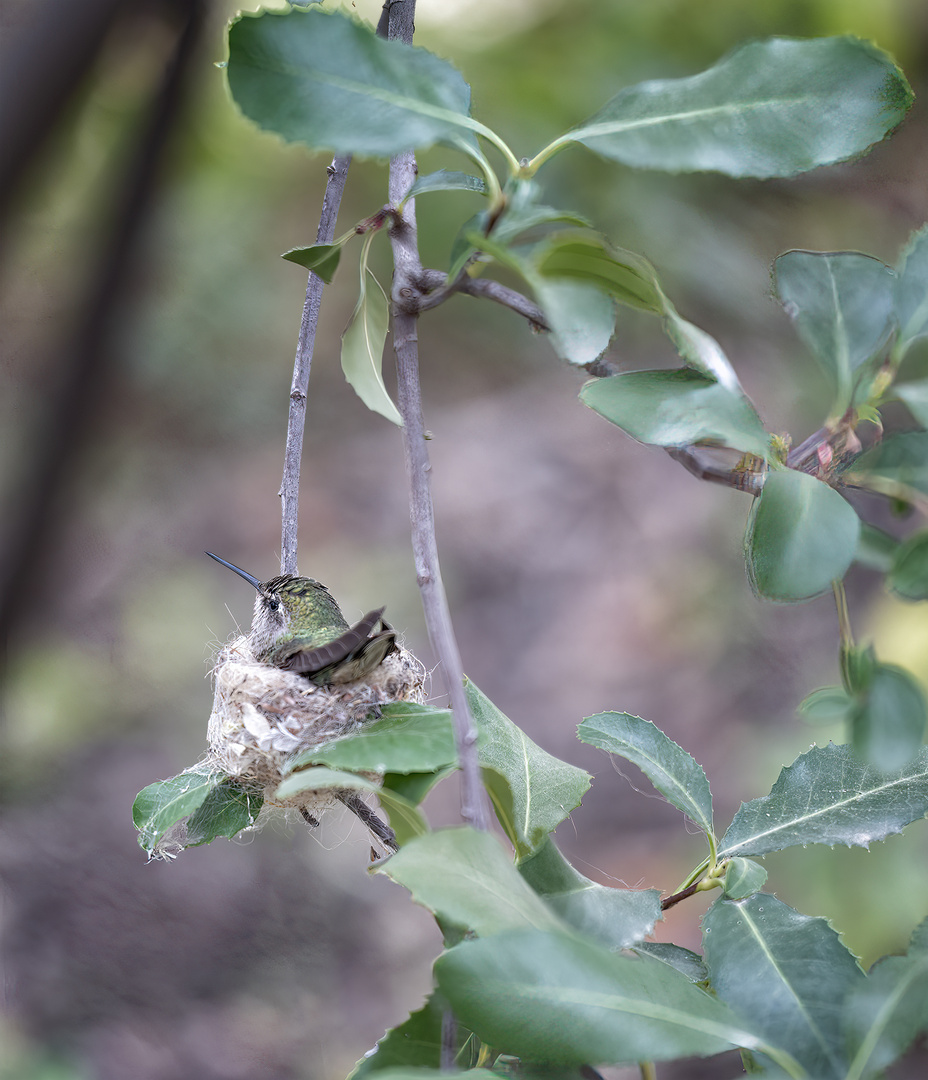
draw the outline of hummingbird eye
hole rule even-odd
[[[280,606],[280,601],[275,597],[270,597],[266,602],[269,610],[274,611],[278,610]]]

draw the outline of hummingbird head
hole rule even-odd
[[[311,578],[288,575],[281,575],[263,582],[236,566],[209,552],[205,553],[249,582],[257,590],[249,642],[256,659],[274,662],[275,654],[289,644],[315,646],[338,637],[348,626],[336,602],[324,585]]]

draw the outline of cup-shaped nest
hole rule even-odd
[[[397,701],[424,702],[426,671],[412,652],[398,646],[364,679],[336,685],[319,686],[303,676],[256,660],[245,637],[236,637],[220,651],[213,673],[215,686],[214,703],[208,726],[208,762],[263,795],[266,803],[277,806],[298,806],[312,813],[337,803],[334,791],[302,792],[287,802],[274,799],[274,792],[287,772],[288,764],[298,753],[354,731],[380,717],[378,706]]]

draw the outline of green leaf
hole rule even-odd
[[[866,762],[885,773],[891,773],[912,761],[922,745],[928,713],[924,695],[914,678],[905,670],[894,665],[876,663],[865,689],[860,695],[850,715],[853,748]]]
[[[547,930],[562,929],[562,922],[520,875],[496,838],[465,826],[432,832],[414,839],[389,859],[377,865],[376,872],[385,874],[408,890],[415,901],[433,912],[439,920],[483,936],[497,934],[505,930],[530,927]]]
[[[928,378],[900,384],[894,384],[893,389],[894,394],[904,403],[918,423],[923,427],[928,427]]]
[[[728,862],[723,884],[723,895],[729,900],[739,900],[751,896],[759,891],[767,880],[767,872],[765,868],[752,860],[736,857]]]
[[[478,750],[481,767],[491,769],[504,778],[511,794],[511,817],[500,820],[519,857],[523,857],[538,849],[552,830],[579,804],[592,779],[587,772],[551,756],[535,744],[484,695],[469,679],[466,683],[467,698],[480,736]]]
[[[832,382],[836,397],[833,414],[841,416],[852,402],[856,372],[885,346],[895,326],[894,290],[896,278],[893,270],[875,258],[852,252],[825,253],[805,251],[791,251],[779,257],[774,264],[774,280],[778,297],[794,321],[798,332]]]
[[[426,1001],[422,1008],[410,1014],[406,1021],[386,1033],[378,1042],[375,1049],[357,1063],[347,1080],[358,1080],[375,1075],[382,1080],[385,1072],[402,1066],[417,1067],[421,1070],[430,1067],[438,1068],[441,1063],[442,1031],[443,1017],[448,1008],[447,1004],[440,995],[432,993]]]
[[[581,128],[569,132],[563,139],[581,142],[600,155],[632,166],[670,171],[718,171],[734,176],[770,177],[791,175],[860,154],[901,122],[914,97],[907,81],[888,55],[870,44],[849,36],[811,40],[771,39],[741,46],[703,73],[688,78],[651,81],[623,90]]]
[[[827,724],[848,719],[855,703],[843,686],[828,686],[814,691],[803,700],[798,707],[798,711],[803,719],[814,724]]]
[[[570,363],[582,366],[592,363],[606,350],[613,335],[616,321],[614,301],[611,296],[582,282],[565,279],[539,279],[532,284],[537,302],[544,312],[551,330],[550,341],[558,357]]]
[[[704,982],[708,980],[708,971],[701,956],[697,953],[671,943],[640,941],[634,945],[632,951],[638,954],[668,965],[681,973],[693,982]]]
[[[893,591],[907,599],[915,601],[928,599],[928,531],[922,531],[912,535],[898,547],[894,554],[887,582]]]
[[[850,990],[864,983],[864,973],[825,919],[805,917],[770,895],[760,894],[737,902],[721,899],[710,908],[703,921],[703,942],[712,988],[751,1029],[761,1033],[767,1042],[790,1053],[815,1080],[843,1080],[847,1066],[842,1027],[844,999]]]
[[[421,804],[435,785],[457,770],[456,765],[432,771],[406,774],[388,772],[384,774],[382,787],[392,790],[400,797],[417,806]]]
[[[848,482],[892,495],[898,487],[928,495],[928,431],[915,430],[891,435],[856,459],[851,470],[847,475]],[[880,481],[889,481],[889,488]]]
[[[263,803],[262,796],[246,790],[232,776],[224,779],[212,789],[187,821],[185,846],[195,846],[207,843],[220,836],[231,838],[244,829],[254,825]]]
[[[692,757],[649,721],[626,713],[608,712],[585,718],[578,728],[578,736],[581,741],[625,758],[641,769],[657,790],[679,809],[699,828],[709,836],[713,836],[711,791],[703,769]]]
[[[209,794],[226,779],[225,775],[208,766],[198,766],[168,780],[154,783],[143,789],[135,799],[132,811],[134,824],[139,832],[139,843],[147,852],[153,852],[158,841],[170,827],[183,820],[200,808]]]
[[[845,1080],[853,1080],[874,1076],[904,1053],[917,1036],[928,1034],[928,939],[928,919],[915,931],[907,956],[901,957],[885,957],[875,964],[864,983],[855,985],[844,1004],[844,1026],[848,1049],[854,1055]]]
[[[424,818],[415,805],[392,790],[382,787],[370,779],[353,773],[340,771],[323,766],[313,766],[290,774],[276,789],[275,797],[282,800],[288,800],[304,791],[341,790],[375,793],[389,817],[391,826],[396,834],[397,840],[401,845],[410,839],[428,832],[428,826]]]
[[[651,933],[656,922],[661,918],[660,895],[658,890],[635,890],[604,887],[581,875],[565,858],[550,838],[537,852],[518,863],[518,870],[526,881],[567,924],[612,949],[621,949],[641,940]]]
[[[824,748],[814,747],[781,772],[770,794],[743,804],[719,844],[719,860],[739,855],[758,856],[799,844],[842,844],[866,847],[874,840],[882,840],[928,814],[928,747],[921,750],[916,759],[892,773],[884,773],[863,762],[849,746],[830,744]]]
[[[438,191],[461,190],[487,195],[487,187],[484,179],[461,172],[442,169],[426,175],[419,177],[408,191],[404,197],[404,202],[408,200],[430,192]]]
[[[308,247],[296,248],[283,253],[282,258],[302,266],[312,271],[327,284],[331,283],[339,263],[343,244],[316,244]]]
[[[371,1075],[376,1075],[379,1080],[444,1080],[448,1075],[447,1070],[437,1067],[433,1068],[411,1067],[387,1068],[383,1071],[377,1070],[373,1073],[359,1073],[355,1070],[348,1079],[353,1080],[356,1076]],[[493,1071],[489,1071],[482,1068],[455,1070],[454,1074],[463,1078],[470,1077],[474,1080],[499,1080],[500,1073]],[[520,1076],[525,1075],[527,1080],[532,1080],[532,1075],[520,1072]]]
[[[884,573],[888,572],[892,564],[895,553],[899,546],[899,541],[889,534],[867,523],[862,522],[858,545],[855,554],[855,561],[863,565]]]
[[[593,286],[627,306],[657,314],[664,314],[665,303],[654,269],[642,256],[613,246],[601,235],[589,229],[556,233],[546,239],[533,255],[533,264],[541,278],[574,279]]]
[[[579,393],[582,402],[639,441],[667,447],[679,447],[703,443],[725,446],[761,457],[769,456],[769,438],[751,404],[743,395],[691,370],[682,369],[673,371],[661,370],[634,372],[588,382]]]
[[[424,50],[376,37],[372,29],[339,12],[293,11],[241,15],[230,27],[228,77],[231,94],[244,114],[265,129],[315,149],[385,158],[411,148],[422,149],[438,142],[473,142],[473,131],[484,129],[469,117],[470,90],[454,67]]]
[[[366,725],[358,731],[312,748],[299,754],[290,765],[290,770],[310,764],[324,764],[336,769],[382,773],[420,773],[433,771],[456,762],[457,754],[450,710],[407,702],[394,702],[381,707],[382,718]]]
[[[756,594],[767,599],[782,602],[804,601],[826,592],[833,581],[842,579],[856,553],[861,523],[855,511],[834,489],[811,475],[794,470],[776,470],[768,474],[761,494],[756,500],[750,512],[745,540],[745,556],[749,579]]]
[[[665,316],[663,323],[665,331],[674,344],[687,366],[716,382],[743,400],[743,408],[750,411],[752,419],[750,426],[756,435],[763,429],[754,412],[753,407],[745,396],[733,368],[717,342],[707,333],[681,317],[670,302],[665,299]],[[763,451],[757,451],[758,456],[769,457],[769,440],[764,432]]]
[[[895,291],[896,312],[900,330],[897,349],[901,357],[912,342],[928,335],[928,225],[924,225],[910,237],[900,261]]]
[[[434,969],[439,988],[450,1003],[456,1017],[486,1043],[503,1052],[552,1065],[630,1062],[716,1054],[737,1045],[758,1047],[758,1040],[732,1017],[730,1010],[668,965],[611,953],[583,939],[539,931],[517,931],[459,944],[439,958]]]
[[[360,296],[348,325],[342,336],[341,361],[346,379],[364,403],[371,409],[401,427],[402,418],[386,390],[382,376],[382,356],[389,320],[389,309],[386,296],[373,274],[366,270],[362,275]]]

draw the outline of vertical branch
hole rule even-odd
[[[477,755],[477,734],[465,692],[463,669],[439,567],[429,475],[430,467],[422,417],[418,359],[418,319],[419,279],[422,269],[418,251],[414,199],[404,205],[402,218],[396,217],[390,232],[395,268],[393,291],[393,329],[398,378],[398,406],[404,422],[403,433],[409,491],[413,554],[430,642],[441,664],[453,712],[458,753],[462,776],[461,814],[464,820],[478,829],[488,829],[487,805]],[[393,206],[399,205],[418,173],[413,152],[402,153],[390,161],[389,199]],[[389,37],[411,43],[416,0],[387,0],[385,7],[389,12]]]
[[[313,271],[309,271],[290,393],[290,400],[283,475],[280,491],[282,519],[281,552],[281,574],[297,574],[299,488],[300,472],[304,435],[307,392],[324,283]],[[337,156],[327,168],[327,184],[316,239],[316,243],[329,243],[333,240],[336,221],[350,163],[350,156]]]

